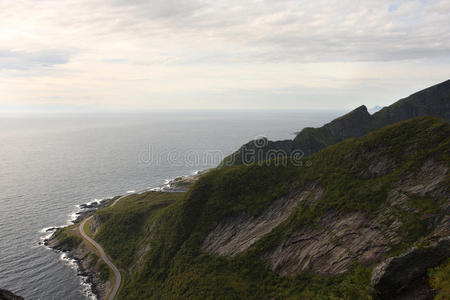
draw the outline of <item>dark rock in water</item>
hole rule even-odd
[[[52,227],[50,228],[49,228],[45,231],[48,232],[54,231],[58,228],[56,227]]]
[[[82,204],[81,203],[80,208],[84,209],[89,208],[94,208],[98,207],[99,204],[97,202],[93,202],[90,204]]]
[[[0,290],[0,300],[24,300],[24,298],[20,296],[18,296],[13,293],[7,290],[1,289]]]
[[[91,213],[96,211],[96,209],[89,209],[87,210],[81,211],[76,213],[76,217],[77,216],[72,222],[75,224],[80,222]]]
[[[90,204],[81,204],[80,207],[81,211],[75,213],[76,217],[75,220],[70,221],[75,224],[80,222],[91,213],[107,205],[110,201],[114,201],[115,200],[121,196],[117,196],[113,198],[103,199],[98,202],[94,202]]]
[[[76,215],[81,215],[88,214],[88,213],[96,211],[96,209],[87,209],[89,210],[79,211],[81,212],[76,212]]]
[[[450,257],[450,238],[446,237],[441,239],[433,245],[428,247],[415,247],[403,254],[396,257],[390,258],[376,267],[372,274],[371,283],[380,294],[380,299],[393,299],[400,296],[419,284],[423,279],[428,269],[438,266]]]

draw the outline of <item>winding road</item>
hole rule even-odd
[[[102,247],[95,241],[85,233],[84,228],[85,225],[88,220],[92,219],[92,215],[82,221],[78,227],[80,232],[81,236],[92,244],[96,249],[99,253],[102,259],[110,268],[114,274],[114,279],[113,289],[109,292],[108,300],[113,300],[115,297],[120,287],[122,278],[121,279],[121,274],[119,270],[113,263],[107,255]],[[118,201],[130,195],[126,195],[116,199],[110,207],[116,205]]]

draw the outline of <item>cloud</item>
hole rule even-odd
[[[69,52],[53,50],[38,51],[32,52],[21,51],[1,50],[0,48],[0,70],[3,69],[26,70],[37,68],[46,67],[50,67],[56,65],[64,64],[68,63],[70,56]]]
[[[0,3],[0,25],[10,31],[9,42],[16,44],[21,48],[54,49],[70,46],[83,49],[86,55],[100,55],[105,59],[117,60],[124,59],[130,60],[130,55],[148,53],[153,61],[155,56],[170,57],[170,61],[181,63],[185,62],[226,63],[244,61],[290,62],[353,61],[389,61],[450,56],[450,6],[447,1],[382,1],[368,0],[364,1],[344,0],[339,1],[323,0],[310,1],[290,0],[269,1],[261,0],[246,1],[228,0],[207,1],[197,0],[145,0],[81,1],[67,0],[63,1],[45,0],[37,2],[28,0],[13,4],[7,1]]]
[[[259,107],[263,101],[266,106],[301,107],[352,107],[367,98],[371,105],[382,104],[396,96],[448,79],[450,60],[450,4],[447,0],[359,0],[317,0],[313,1],[297,0],[110,0],[26,0],[16,1],[0,0],[0,102],[31,104],[56,103],[126,107]]]
[[[303,62],[334,61],[389,61],[425,58],[449,55],[450,51],[450,8],[444,1],[360,1],[347,0],[335,1],[324,0],[310,1],[181,1],[115,1],[113,5],[118,5],[128,13],[129,22],[122,22],[144,38],[156,38],[162,34],[168,39],[178,39],[180,46],[186,45],[200,51],[195,56],[197,61],[204,57],[208,63],[213,56],[209,52],[217,52],[217,47],[221,47],[222,56],[215,56],[218,62],[229,62],[230,56],[234,60],[277,61],[281,60]],[[183,41],[187,34],[191,39],[187,41]],[[118,30],[128,30],[124,27]]]

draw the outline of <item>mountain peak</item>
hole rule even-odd
[[[292,151],[300,150],[306,155],[310,155],[326,147],[337,143],[349,138],[353,138],[360,137],[373,130],[398,122],[421,116],[435,116],[443,119],[448,122],[450,121],[450,79],[438,84],[420,91],[398,101],[389,106],[383,107],[378,111],[370,114],[366,106],[362,105],[319,128],[314,128],[308,127],[301,130],[293,140],[291,146],[288,141],[283,141],[282,149],[276,142],[271,142],[264,150],[271,151],[285,150],[291,148]],[[238,165],[243,163],[241,156],[248,155],[244,150],[240,150],[225,158],[221,165]],[[260,161],[255,156],[252,161]]]

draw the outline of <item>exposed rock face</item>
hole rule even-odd
[[[425,276],[428,269],[437,266],[445,261],[450,255],[450,237],[445,237],[436,242],[432,246],[424,247],[414,247],[404,254],[390,258],[383,262],[374,269],[372,275],[371,283],[380,293],[381,299],[392,299],[397,296],[408,290],[410,286],[421,281],[421,279]]]
[[[324,192],[323,188],[316,184],[312,184],[303,190],[282,198],[276,201],[258,217],[254,217],[244,214],[239,216],[227,218],[218,224],[213,231],[209,233],[202,246],[202,250],[206,252],[226,256],[233,256],[245,250],[259,239],[288,218],[299,202],[304,201],[311,195],[313,199],[320,198]]]
[[[15,294],[9,291],[4,289],[0,289],[0,300],[24,300],[24,298],[20,296],[15,295]]]
[[[410,201],[413,197],[427,195],[441,207],[441,211],[449,211],[448,187],[445,182],[449,170],[432,159],[426,161],[418,172],[410,175],[393,185],[392,189],[388,192],[387,205],[379,211],[378,215],[370,218],[362,213],[341,214],[334,212],[330,212],[319,219],[318,224],[314,229],[306,228],[294,234],[274,249],[267,253],[264,259],[270,268],[275,272],[281,275],[289,275],[303,270],[310,270],[317,273],[326,274],[336,274],[347,271],[352,263],[357,262],[364,264],[369,264],[381,260],[391,249],[391,245],[398,244],[400,236],[399,232],[403,224],[401,217],[395,211],[399,209],[413,214],[418,210]],[[449,218],[435,211],[429,214],[426,219],[417,221],[423,223],[428,230],[439,231],[449,227]]]
[[[101,222],[99,217],[97,216],[99,215],[94,215],[91,222],[90,227],[90,229],[93,234],[97,233],[98,228],[101,226]]]
[[[289,275],[301,271],[311,270],[316,273],[334,275],[346,271],[351,264],[357,261],[366,264],[376,261],[390,250],[389,244],[390,238],[395,235],[395,231],[401,223],[394,223],[388,228],[381,228],[378,224],[378,220],[371,220],[362,213],[354,213],[343,216],[331,213],[320,219],[319,226],[314,226],[321,229],[306,229],[293,235],[267,254],[263,259],[273,271],[281,275]]]
[[[288,156],[294,151],[300,151],[306,156],[310,155],[328,146],[335,144],[348,138],[360,137],[369,132],[394,123],[420,116],[436,116],[450,122],[450,80],[441,83],[418,92],[406,98],[400,100],[389,106],[383,108],[372,115],[368,112],[366,106],[362,105],[349,113],[334,120],[320,128],[313,128],[309,127],[305,128],[299,132],[293,141],[288,140],[275,142],[267,141],[262,149],[255,152],[254,142],[250,142],[243,146],[237,151],[224,159],[220,166],[238,165],[271,159],[266,153],[287,153]]]
[[[262,258],[269,268],[278,274],[284,276],[307,270],[315,273],[334,275],[347,271],[351,265],[357,262],[367,265],[379,262],[385,258],[392,249],[392,246],[400,243],[405,235],[402,231],[404,226],[402,214],[414,215],[421,210],[413,202],[418,197],[425,197],[430,205],[435,205],[440,209],[431,211],[417,220],[427,233],[445,230],[450,227],[449,216],[442,212],[448,211],[450,203],[448,196],[448,168],[430,157],[419,169],[408,174],[392,184],[387,194],[386,203],[378,210],[376,215],[369,216],[360,211],[346,212],[331,211],[322,215],[313,226],[306,226],[289,236],[277,246],[268,251]],[[293,195],[279,199],[258,217],[243,215],[227,218],[218,223],[213,231],[209,233],[202,246],[202,250],[208,253],[225,256],[232,256],[244,251],[259,239],[286,220],[301,202],[309,206],[324,195],[325,190],[319,183],[314,183]],[[361,154],[371,163],[357,175],[362,178],[368,178],[383,176],[395,169],[395,162],[383,156],[372,157],[376,151]],[[346,159],[354,161],[353,152]],[[412,147],[409,151],[417,151]],[[310,195],[315,195],[312,201]]]

